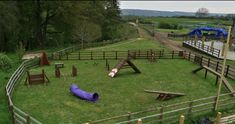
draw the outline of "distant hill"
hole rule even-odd
[[[141,16],[149,16],[147,17],[153,16],[157,17],[158,16],[166,17],[181,16],[193,16],[196,14],[192,12],[188,12],[174,11],[164,11],[148,10],[132,9],[122,9],[121,11],[122,15],[126,15]],[[225,16],[226,14],[210,13],[209,16]]]

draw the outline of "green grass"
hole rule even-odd
[[[29,70],[33,73],[39,73],[42,69],[44,69],[51,82],[47,86],[41,85],[35,85],[28,87],[24,85],[25,76],[23,79],[17,86],[13,95],[13,101],[17,107],[21,108],[24,111],[44,123],[52,124],[55,123],[80,123],[92,120],[109,117],[122,114],[125,114],[130,111],[132,112],[144,110],[153,107],[157,107],[161,105],[177,103],[190,100],[214,95],[216,94],[215,77],[209,74],[207,79],[204,79],[204,72],[200,72],[196,74],[192,74],[191,71],[199,66],[185,60],[173,59],[175,60],[164,60],[162,59],[157,62],[152,64],[145,60],[135,60],[133,61],[142,72],[141,74],[135,74],[131,69],[121,70],[119,74],[114,78],[110,78],[107,76],[108,72],[105,68],[105,60],[89,61],[64,61],[65,65],[65,68],[61,69],[62,77],[60,78],[55,78],[54,73],[54,63],[58,61],[52,61],[50,66],[36,68]],[[102,47],[92,48],[87,50],[117,50],[140,49],[160,49],[165,47],[153,40],[138,39],[136,40],[130,40]],[[100,97],[99,101],[96,103],[91,103],[77,98],[70,94],[69,88],[72,83],[77,84],[82,89],[86,91],[99,93]],[[143,92],[144,89],[162,90],[174,92],[181,92],[186,94],[186,96],[176,98],[166,101],[155,101],[155,95]],[[78,68],[78,77],[70,77],[72,64]],[[116,66],[117,60],[110,60],[110,67]],[[234,87],[235,82],[231,82]],[[224,88],[222,92],[226,91]],[[97,65],[93,63],[98,63]]]
[[[185,60],[159,60],[158,62],[151,64],[146,60],[135,60],[134,62],[142,72],[141,74],[135,74],[131,69],[121,70],[117,77],[112,79],[107,76],[107,72],[105,68],[105,61],[99,60],[101,61],[78,61],[76,63],[73,61],[64,61],[65,65],[65,68],[61,69],[62,75],[67,75],[60,78],[55,78],[54,73],[54,65],[30,70],[35,73],[38,72],[43,68],[45,69],[47,75],[51,81],[48,86],[39,85],[35,85],[28,87],[24,85],[24,80],[21,81],[13,95],[14,104],[24,111],[35,117],[44,123],[66,123],[70,122],[77,123],[85,122],[89,120],[93,120],[122,114],[126,114],[129,110],[130,112],[145,110],[148,108],[159,106],[163,104],[171,104],[214,95],[216,94],[215,77],[210,75],[204,80],[204,72],[200,72],[197,74],[192,74],[191,71],[199,66]],[[100,100],[96,103],[91,103],[78,99],[69,93],[69,88],[72,83],[77,84],[82,89],[87,91],[100,93]],[[162,90],[174,92],[181,92],[187,94],[185,96],[166,101],[155,101],[155,95],[143,92],[144,89],[149,89]],[[71,66],[74,65],[78,68],[78,76],[74,78],[70,76]],[[118,62],[114,60],[110,62],[111,68]],[[99,64],[94,66],[94,62]]]
[[[11,69],[6,72],[7,71],[0,70],[0,82],[1,80],[0,85],[0,104],[1,102],[0,109],[0,123],[3,124],[11,123],[10,118],[9,110],[7,106],[7,103],[5,93],[5,87],[11,75],[18,66],[19,64],[19,62],[17,57],[18,56],[12,53],[8,53],[10,54],[7,54],[10,59],[11,59],[13,64],[13,68]]]
[[[93,48],[87,49],[85,50],[101,50],[106,51],[104,50],[108,51],[115,50],[113,51],[117,50],[120,51],[125,50],[123,51],[130,50],[138,50],[138,49],[142,50],[145,49],[143,50],[150,49],[169,49],[165,47],[165,46],[154,40],[148,40],[141,38],[137,38],[139,39],[135,39],[124,41],[125,42],[116,43],[111,45],[100,47]]]
[[[190,32],[190,30],[189,29],[185,29],[185,28],[180,30],[176,29],[161,29],[157,28],[156,30],[160,32],[164,32],[169,33],[173,32],[177,34],[186,34]]]
[[[149,21],[156,23],[163,22],[172,23],[186,25],[195,25],[193,26],[200,25],[209,25],[216,26],[221,25],[219,26],[224,25],[231,25],[232,23],[233,22],[228,20],[212,19],[206,19],[200,18],[196,19],[190,18],[184,18],[168,17],[170,18],[166,17],[146,17],[148,18],[143,18],[144,20]]]

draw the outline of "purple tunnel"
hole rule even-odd
[[[70,89],[71,93],[72,93],[76,96],[84,100],[91,101],[91,102],[95,102],[99,99],[99,95],[96,93],[91,93],[84,91],[80,89],[79,88],[77,85],[73,84],[70,86]]]

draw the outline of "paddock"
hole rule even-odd
[[[204,72],[199,72],[197,76],[191,73],[191,71],[199,66],[184,59],[160,59],[156,62],[151,63],[146,59],[141,60],[133,60],[132,62],[140,69],[142,73],[137,75],[128,69],[122,70],[119,72],[118,76],[112,79],[106,75],[110,72],[105,67],[106,60],[84,60],[75,62],[73,61],[64,61],[65,68],[60,68],[62,78],[56,78],[54,73],[55,69],[54,66],[48,66],[32,69],[34,73],[40,72],[42,68],[47,72],[47,76],[50,77],[50,82],[48,86],[40,85],[34,85],[29,88],[25,86],[22,82],[17,86],[13,98],[16,104],[25,111],[29,112],[31,116],[35,117],[43,123],[56,123],[62,122],[66,123],[70,122],[77,123],[84,123],[90,120],[95,120],[124,114],[131,112],[142,111],[155,106],[160,106],[164,104],[171,104],[191,100],[192,98],[196,99],[215,95],[217,87],[214,85],[215,79],[213,75],[208,74],[207,80],[204,79]],[[94,104],[76,98],[69,93],[69,88],[72,82],[75,83],[85,90],[99,93],[100,97],[99,101]],[[180,92],[185,93],[185,96],[172,99],[165,101],[157,102],[154,95],[151,95],[143,92],[144,89],[157,89],[163,91]],[[73,65],[79,70],[77,77],[71,77],[71,69]],[[110,67],[114,67],[119,60],[109,60]],[[221,93],[227,93],[226,88]],[[37,104],[30,104],[35,102],[37,99]],[[52,64],[58,62],[53,60]],[[19,100],[24,96],[24,100]]]

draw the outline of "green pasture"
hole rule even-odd
[[[217,26],[221,26],[226,25],[224,26],[231,25],[232,23],[232,21],[227,20],[215,19],[211,19],[195,18],[182,18],[168,17],[170,18],[166,17],[146,17],[148,18],[143,18],[144,20],[149,21],[156,23],[162,22],[171,23],[186,25],[190,25],[192,24],[196,26],[197,25],[204,25],[208,24],[206,25]]]
[[[6,124],[10,123],[10,119],[9,115],[10,117],[8,106],[7,108],[7,103],[5,95],[5,87],[9,79],[17,67],[20,65],[19,60],[17,57],[17,55],[12,53],[8,53],[7,55],[12,61],[13,65],[12,69],[6,71],[0,70],[0,104],[1,102],[0,109],[0,123],[2,124]]]
[[[207,79],[204,79],[204,72],[202,71],[196,74],[192,74],[192,70],[196,69],[199,66],[183,59],[161,59],[156,62],[152,63],[146,60],[133,60],[133,63],[141,70],[142,74],[136,74],[130,69],[121,70],[117,76],[118,77],[112,78],[108,77],[108,73],[109,73],[105,67],[105,60],[63,61],[65,66],[65,67],[61,69],[62,77],[57,79],[54,74],[55,69],[53,64],[60,61],[51,61],[51,66],[38,67],[30,70],[31,73],[40,73],[43,68],[50,80],[50,84],[46,85],[41,84],[28,87],[24,85],[26,76],[18,84],[13,95],[13,101],[17,107],[21,108],[24,111],[44,123],[52,124],[55,123],[83,123],[90,120],[94,120],[125,114],[128,112],[133,112],[145,110],[154,107],[158,107],[162,105],[178,103],[181,102],[215,95],[217,90],[215,83],[215,76],[209,74]],[[103,47],[88,49],[91,50],[117,50],[140,49],[157,49],[162,47],[158,42],[149,40],[139,39],[137,40],[122,42]],[[71,84],[76,84],[83,90],[91,92],[96,92],[99,94],[100,98],[97,103],[93,103],[78,99],[78,98],[70,94],[69,88]],[[180,97],[165,101],[159,101],[155,100],[156,96],[152,94],[145,93],[143,89],[161,90],[175,92],[181,92],[186,94],[186,96]],[[72,64],[78,68],[78,77],[71,77],[71,72]],[[110,66],[112,68],[117,64],[118,60],[109,60]],[[228,92],[223,88],[222,93]],[[234,82],[231,82],[234,87]]]
[[[91,48],[89,49],[84,49],[86,50],[107,51],[119,51],[134,50],[138,50],[155,49],[155,50],[158,49],[164,49],[168,50],[170,49],[165,46],[161,44],[155,40],[147,40],[142,38],[138,38],[136,39],[128,40],[126,41],[113,44],[107,46]]]
[[[108,77],[108,72],[105,67],[105,61],[102,60],[98,61],[64,61],[65,68],[61,69],[62,77],[60,78],[55,78],[54,71],[55,71],[54,66],[55,61],[51,62],[53,65],[32,69],[31,73],[39,73],[42,69],[44,69],[51,82],[47,86],[41,85],[35,85],[28,87],[24,85],[24,79],[19,83],[13,95],[13,100],[16,105],[24,111],[35,117],[44,123],[81,123],[90,120],[94,120],[118,115],[125,114],[129,111],[133,112],[138,111],[145,110],[152,107],[156,107],[165,104],[169,104],[181,102],[199,98],[211,96],[216,94],[215,77],[210,74],[207,79],[204,79],[204,72],[200,72],[197,74],[192,74],[192,70],[198,67],[198,66],[186,60],[164,60],[162,59],[155,63],[151,63],[146,60],[137,60],[133,61],[142,72],[141,74],[133,73],[132,69],[121,70],[117,77],[113,78]],[[91,92],[97,92],[100,96],[98,103],[92,103],[81,100],[70,94],[69,87],[73,83],[78,85],[82,89]],[[186,94],[186,96],[176,98],[166,101],[155,101],[156,96],[152,94],[148,94],[142,91],[145,89],[161,90],[175,92],[181,92]],[[74,64],[78,69],[78,77],[71,77],[71,68]],[[118,62],[115,60],[110,61],[110,66],[112,67]]]

